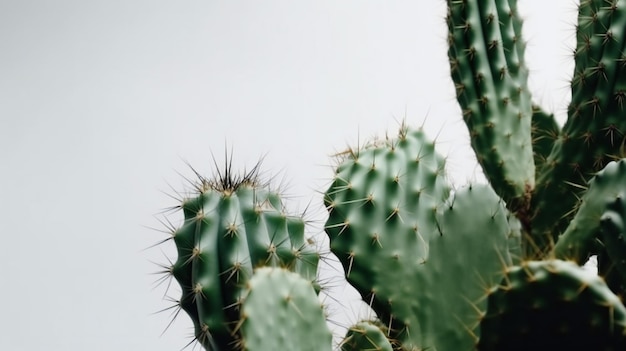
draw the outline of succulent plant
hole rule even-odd
[[[621,300],[626,292],[626,138],[626,0],[580,0],[568,121],[561,127],[550,114],[533,105],[524,56],[523,23],[514,0],[446,0],[450,70],[472,146],[489,184],[474,184],[456,189],[447,182],[444,161],[422,130],[403,125],[395,139],[376,140],[342,154],[323,200],[329,214],[325,227],[332,253],[341,261],[347,279],[376,313],[376,321],[362,321],[351,327],[339,347],[343,350],[506,350],[551,348],[617,350],[626,348],[626,310]],[[255,172],[233,179],[229,165],[213,182],[201,177],[193,195],[180,203],[186,222],[172,231],[179,257],[169,270],[182,286],[183,294],[178,304],[193,319],[197,338],[208,350],[328,349],[329,337],[314,297],[317,263],[321,256],[305,241],[303,219],[287,215],[278,196],[259,183]],[[592,254],[598,256],[598,278],[580,268]],[[255,290],[266,291],[262,299]]]

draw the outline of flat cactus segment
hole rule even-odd
[[[248,281],[245,298],[243,302],[240,325],[241,333],[240,348],[249,351],[273,351],[277,350],[332,351],[332,338],[326,324],[324,311],[311,282],[303,278],[298,274],[280,268],[264,267],[256,270],[252,278]]]
[[[392,329],[403,329],[402,323],[414,319],[414,300],[411,294],[416,288],[410,284],[415,281],[415,271],[428,257],[430,238],[439,235],[435,217],[437,208],[448,197],[449,189],[443,174],[444,159],[435,153],[434,146],[421,131],[410,131],[403,128],[397,140],[388,140],[370,144],[362,149],[353,151],[337,168],[334,181],[326,192],[325,202],[330,214],[324,228],[330,239],[330,248],[342,263],[348,280],[374,309],[386,325],[393,318]],[[417,329],[414,335],[418,337]]]
[[[553,250],[553,256],[560,259],[567,259],[582,264],[592,255],[598,253],[596,241],[601,228],[601,217],[615,201],[626,196],[626,160],[619,161],[610,163],[602,170],[595,175],[588,184],[588,188],[581,200],[580,206],[575,216],[563,234],[558,240]]]
[[[364,148],[339,165],[335,181],[326,193],[326,203],[330,211],[326,229],[331,241],[331,249],[342,263],[349,281],[373,308],[385,325],[389,325],[391,338],[401,340],[404,346],[424,349],[455,350],[473,346],[473,327],[478,318],[476,310],[480,307],[480,298],[490,284],[498,281],[504,265],[511,264],[510,251],[519,251],[512,247],[519,242],[519,221],[509,222],[509,213],[504,203],[489,186],[479,185],[460,190],[452,196],[440,172],[444,162],[433,152],[433,145],[419,132],[401,132],[399,140]]]
[[[449,56],[452,75],[465,122],[470,132],[471,143],[486,176],[496,191],[508,204],[514,212],[526,208],[529,200],[528,195],[534,187],[535,171],[533,159],[533,148],[531,136],[532,110],[531,100],[527,85],[528,71],[524,62],[524,44],[521,34],[522,21],[517,12],[516,1],[482,1],[448,0],[448,13],[447,20],[449,32]]]
[[[413,299],[419,300],[418,319],[425,336],[420,347],[424,349],[451,350],[461,350],[470,349],[481,332],[476,328],[480,311],[487,307],[482,299],[489,287],[500,281],[505,267],[512,264],[512,258],[510,252],[520,250],[510,246],[520,242],[515,239],[515,223],[510,223],[508,211],[503,202],[495,193],[492,188],[486,185],[473,185],[458,190],[450,196],[438,217],[438,221],[441,231],[439,236],[431,239],[429,256],[424,264],[418,268],[418,280],[420,288],[414,288]]]
[[[385,332],[384,327],[380,325],[380,323],[366,321],[368,322],[360,322],[350,328],[340,346],[341,351],[393,351],[394,349]]]
[[[487,310],[480,323],[481,335],[477,345],[478,351],[521,350],[552,350],[556,347],[563,350],[624,350],[626,346],[626,309],[618,298],[607,286],[601,278],[583,269],[574,263],[560,260],[528,261],[521,265],[508,268],[500,284],[489,291],[487,298]]]
[[[591,177],[611,161],[625,156],[624,150],[626,127],[626,78],[626,0],[584,0],[580,2],[577,32],[577,46],[575,52],[575,66],[572,84],[572,100],[568,109],[568,118],[558,139],[537,180],[537,190],[533,200],[535,210],[533,221],[533,236],[545,241],[554,240],[556,236],[564,231],[573,216],[572,210],[577,202],[579,190],[571,184],[583,185]]]
[[[243,297],[245,287],[255,268],[265,266],[282,267],[298,273],[309,282],[316,280],[319,253],[304,237],[304,219],[300,216],[288,215],[278,195],[261,185],[254,174],[244,176],[239,181],[227,177],[211,181],[200,177],[200,183],[194,187],[195,192],[180,205],[185,218],[183,225],[174,231],[173,239],[177,247],[178,258],[171,268],[172,273],[181,286],[182,294],[180,305],[193,320],[196,339],[208,350],[232,348],[238,337],[233,331],[239,319],[239,306]]]

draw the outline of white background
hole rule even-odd
[[[191,176],[187,161],[206,176],[213,172],[211,151],[221,162],[225,146],[234,150],[235,168],[251,167],[259,157],[266,154],[263,169],[285,183],[289,206],[296,212],[309,207],[310,233],[319,236],[325,217],[320,195],[332,175],[330,155],[375,135],[393,134],[403,118],[413,127],[424,124],[430,136],[437,139],[439,151],[448,157],[450,176],[456,185],[483,178],[471,153],[449,75],[446,48],[445,4],[443,0],[379,1],[309,1],[19,0],[0,0],[0,350],[179,350],[191,340],[191,323],[183,313],[163,336],[159,335],[171,319],[170,314],[151,314],[172,304],[163,300],[164,286],[153,289],[159,267],[152,262],[166,262],[165,255],[173,259],[173,244],[142,251],[167,236],[146,227],[159,227],[159,210],[178,203],[166,195],[186,188],[181,175]],[[576,5],[572,0],[520,0],[520,9],[526,19],[527,58],[535,101],[562,118],[569,98]],[[342,327],[356,319],[355,294],[338,282],[328,300],[332,320]]]

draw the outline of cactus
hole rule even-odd
[[[190,196],[182,200],[177,207],[183,212],[185,219],[181,227],[172,229],[171,236],[177,247],[178,258],[168,270],[180,284],[183,293],[177,305],[188,313],[194,323],[196,340],[208,350],[223,350],[233,348],[241,342],[238,326],[241,322],[240,308],[255,268],[265,266],[282,267],[298,273],[308,281],[315,283],[319,253],[304,236],[305,225],[304,218],[287,214],[278,194],[269,190],[267,184],[260,180],[258,164],[249,172],[238,175],[232,172],[232,163],[227,158],[225,167],[212,180],[199,176]]]
[[[591,341],[596,349],[615,350],[626,348],[626,309],[620,300],[626,296],[626,136],[626,0],[581,0],[576,30],[575,67],[571,83],[572,97],[566,122],[561,128],[550,114],[533,105],[527,82],[529,73],[524,60],[525,44],[516,0],[446,0],[450,70],[472,146],[490,184],[474,184],[456,190],[446,181],[444,160],[422,131],[403,125],[396,139],[376,140],[343,153],[323,200],[329,215],[324,229],[330,240],[330,250],[341,261],[346,278],[376,313],[378,320],[355,323],[339,346],[343,350],[492,350],[543,349],[554,345],[571,350],[585,349]],[[179,305],[194,321],[196,338],[208,350],[249,349],[327,349],[328,336],[313,294],[319,255],[304,238],[304,222],[297,216],[287,216],[279,197],[258,181],[257,170],[236,178],[228,167],[214,180],[201,179],[192,196],[181,203],[186,222],[172,233],[179,257],[169,270],[184,290]],[[597,255],[599,277],[592,276],[579,267],[592,255]],[[293,309],[285,300],[294,293]]]

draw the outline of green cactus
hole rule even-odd
[[[341,163],[333,183],[327,192],[326,199],[330,214],[326,229],[331,241],[331,248],[346,269],[346,277],[378,314],[384,323],[391,326],[390,335],[420,349],[445,346],[468,347],[473,344],[472,336],[464,329],[476,320],[477,302],[487,287],[497,282],[504,267],[511,264],[509,249],[511,229],[504,204],[489,187],[479,185],[458,191],[447,200],[449,189],[441,172],[442,158],[434,152],[434,145],[425,141],[422,131],[410,132],[402,128],[398,140],[390,140],[355,151]]]
[[[522,22],[517,12],[516,1],[468,1],[448,0],[449,55],[451,70],[463,116],[470,133],[471,144],[484,171],[494,189],[507,203],[514,212],[523,211],[528,204],[528,194],[534,187],[534,175],[533,148],[531,131],[533,110],[527,85],[528,72],[524,62],[525,43],[521,39]]]
[[[556,258],[571,259],[582,265],[587,260],[590,254],[597,254],[601,252],[597,240],[612,240],[618,236],[607,235],[610,231],[606,231],[603,237],[598,238],[598,232],[601,227],[603,213],[610,211],[610,207],[619,204],[620,199],[624,196],[626,191],[623,187],[626,183],[626,159],[618,162],[611,162],[589,182],[588,187],[582,199],[581,204],[575,216],[557,242],[553,251]]]
[[[624,131],[626,131],[626,120],[624,116],[624,104],[626,96],[626,59],[625,49],[626,41],[626,5],[623,0],[601,1],[582,0],[579,9],[579,18],[576,30],[577,46],[574,54],[575,68],[572,83],[572,100],[568,109],[568,118],[546,161],[546,165],[537,179],[537,188],[533,197],[533,236],[538,237],[548,237],[555,241],[558,235],[564,231],[574,214],[572,210],[578,202],[578,191],[575,185],[584,185],[594,173],[598,172],[610,161],[624,157]]]
[[[190,197],[183,199],[179,207],[183,212],[185,219],[181,227],[172,230],[172,238],[177,247],[178,258],[169,270],[183,288],[179,306],[188,313],[194,323],[196,340],[208,350],[226,350],[235,346],[239,339],[236,326],[241,320],[239,309],[246,291],[246,286],[256,267],[268,266],[281,267],[297,272],[310,282],[316,282],[319,253],[304,237],[304,219],[300,216],[288,215],[277,193],[269,191],[258,175],[258,165],[250,172],[240,175],[233,174],[228,160],[225,169],[213,179],[199,178]]]
[[[397,138],[371,142],[362,147],[348,150],[339,161],[333,180],[323,197],[329,215],[325,227],[331,250],[342,264],[347,279],[377,314],[378,322],[360,322],[350,329],[339,347],[345,350],[487,350],[548,349],[539,339],[553,340],[560,348],[577,350],[592,341],[596,349],[615,350],[626,348],[626,309],[620,299],[626,297],[626,109],[626,0],[581,0],[576,31],[575,68],[571,84],[572,100],[562,129],[553,116],[532,105],[524,59],[525,44],[516,0],[447,0],[448,50],[451,73],[472,146],[490,184],[453,189],[446,180],[444,160],[423,132],[403,125]],[[208,350],[328,349],[329,337],[313,292],[319,255],[304,238],[304,222],[299,216],[287,216],[279,197],[258,181],[257,170],[236,178],[228,167],[211,182],[202,177],[193,194],[180,205],[186,221],[172,233],[179,257],[169,270],[184,290],[179,305],[194,321],[196,337]],[[598,256],[600,279],[579,268],[592,254]],[[264,269],[260,266],[282,267],[291,271]],[[286,296],[293,296],[294,305],[287,303]]]

